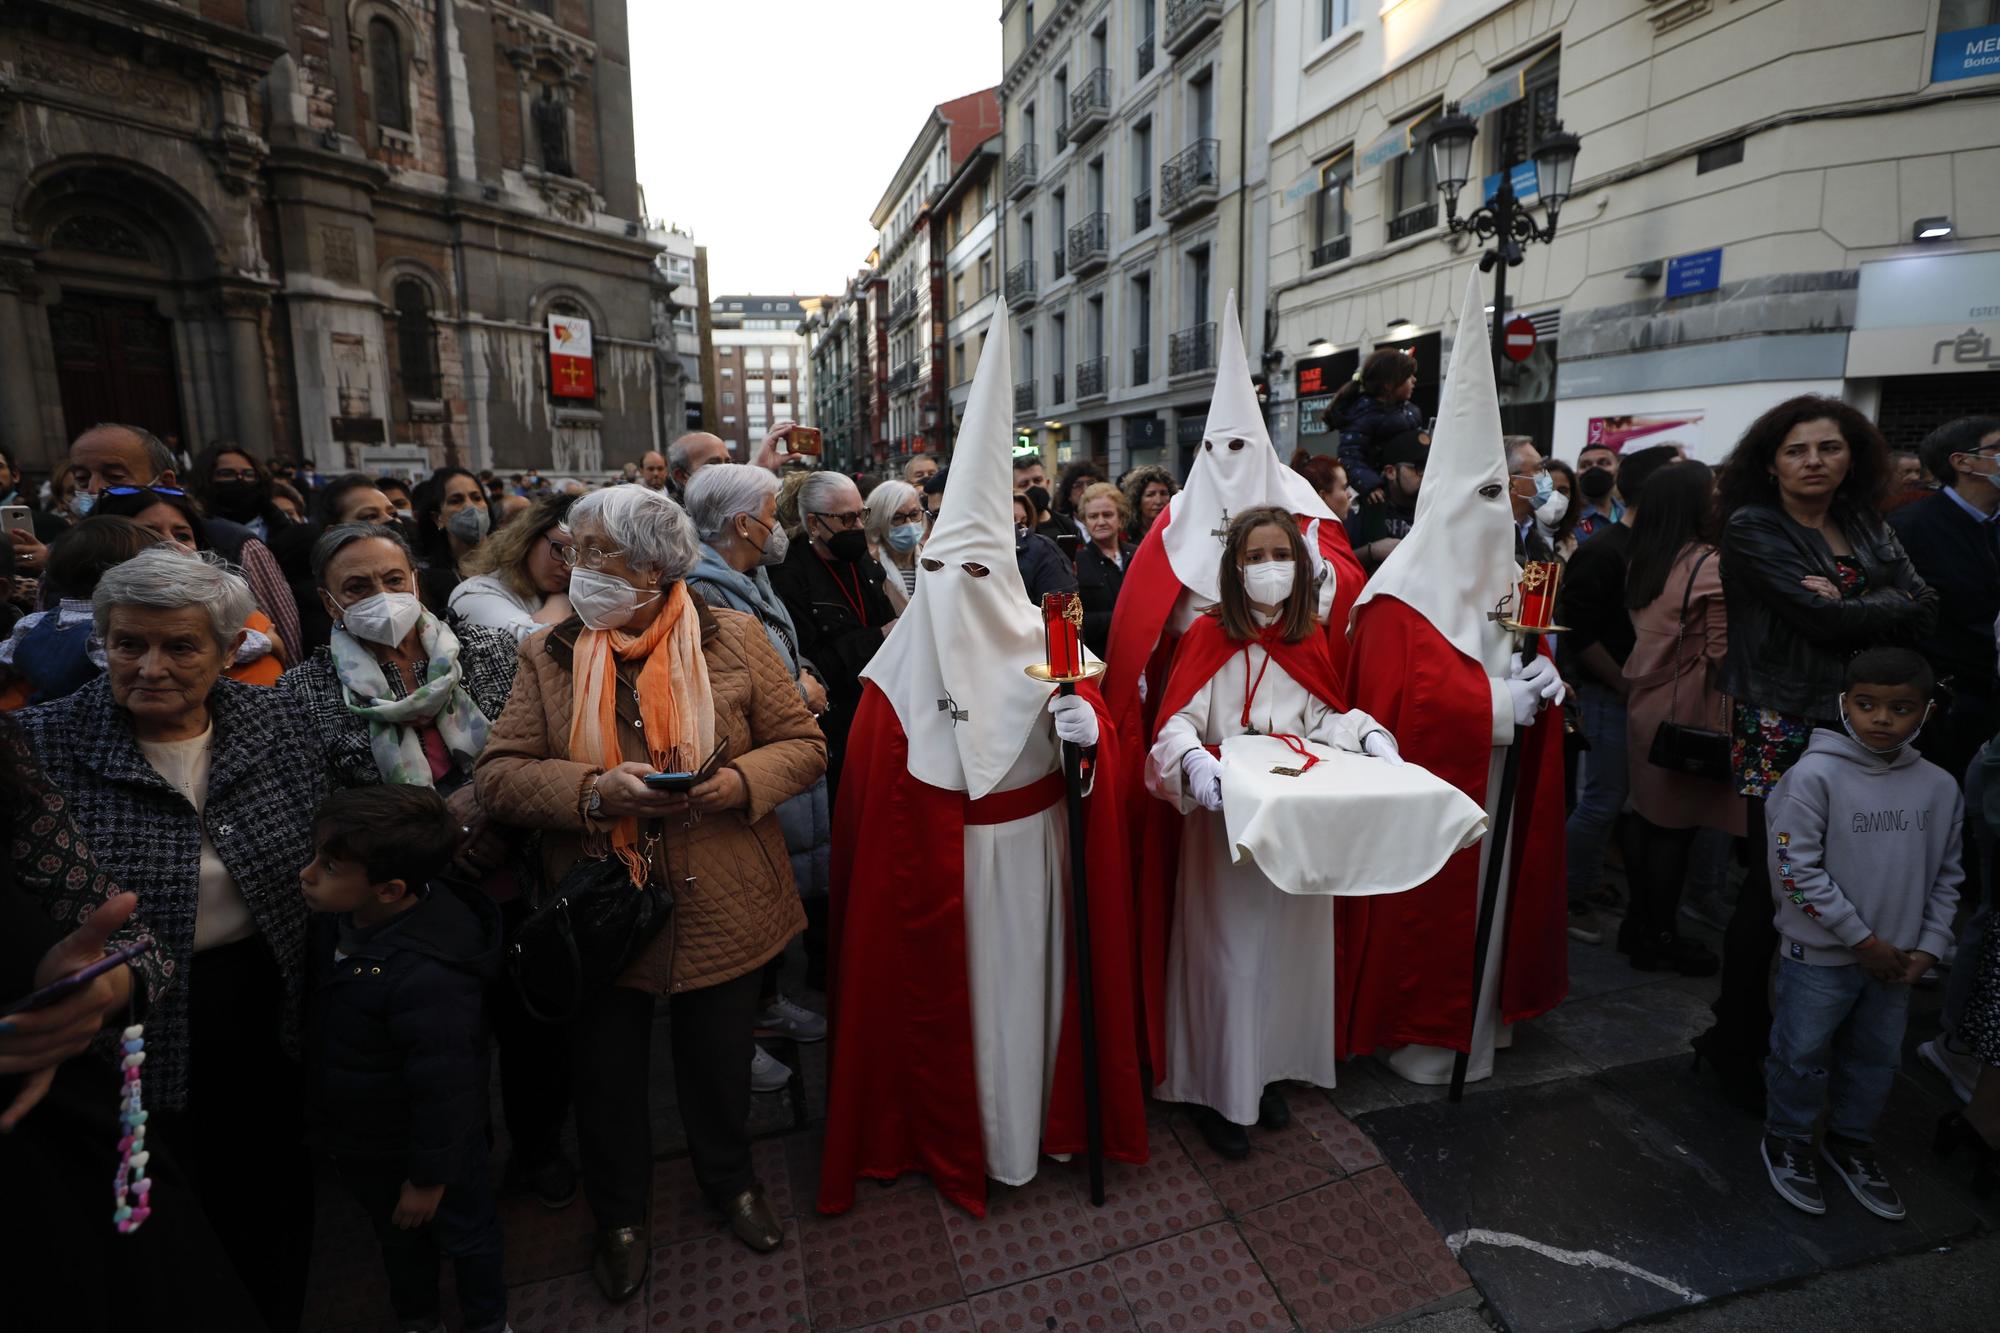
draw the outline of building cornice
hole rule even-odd
[[[1027,46],[1007,70],[999,86],[999,97],[1004,106],[1011,93],[1025,81],[1029,71],[1040,63],[1065,31],[1081,5],[1082,0],[1065,0],[1033,35]]]

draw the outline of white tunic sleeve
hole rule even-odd
[[[1390,733],[1369,715],[1359,709],[1338,713],[1318,703],[1316,716],[1305,739],[1342,751],[1363,753],[1363,740],[1372,732]]]
[[[1512,697],[1503,678],[1489,676],[1492,716],[1491,745],[1496,746],[1507,746],[1513,742],[1515,729]]]
[[[1162,724],[1158,738],[1150,751],[1146,773],[1148,790],[1157,797],[1170,801],[1184,814],[1193,810],[1197,804],[1186,794],[1182,760],[1188,752],[1203,746],[1202,733],[1208,717],[1215,678],[1211,677],[1195,693],[1185,706]]]

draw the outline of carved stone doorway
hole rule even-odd
[[[143,427],[170,443],[176,443],[183,429],[172,323],[149,302],[67,290],[48,313],[66,434],[71,441],[93,424],[109,421]]]

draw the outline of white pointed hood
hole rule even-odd
[[[1235,292],[1231,290],[1226,301],[1218,351],[1217,375],[1201,447],[1183,489],[1170,503],[1170,521],[1162,541],[1177,579],[1201,600],[1218,602],[1220,559],[1229,518],[1260,506],[1276,506],[1306,517],[1334,521],[1334,515],[1304,478],[1283,463],[1272,446],[1256,396],[1239,326]]]
[[[1042,614],[1030,602],[1016,562],[1012,493],[1011,335],[1005,310],[996,311],[976,372],[946,482],[941,517],[920,555],[915,595],[862,675],[885,693],[907,735],[910,774],[927,784],[984,798],[1008,774],[1036,727],[1048,725],[1046,707],[1054,689],[1025,675],[1025,668],[1046,658]]]
[[[1457,333],[1411,531],[1367,583],[1358,604],[1379,596],[1393,596],[1425,617],[1460,652],[1483,664],[1490,675],[1505,676],[1513,638],[1489,617],[1503,599],[1516,592],[1520,570],[1515,558],[1515,530],[1508,490],[1508,470],[1478,273],[1475,267],[1469,271]]]

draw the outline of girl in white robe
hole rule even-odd
[[[1256,509],[1235,518],[1224,537],[1219,605],[1210,626],[1193,626],[1177,653],[1163,716],[1147,764],[1147,788],[1185,814],[1167,967],[1166,1064],[1156,1096],[1189,1104],[1206,1140],[1222,1154],[1238,1158],[1250,1151],[1245,1126],[1283,1127],[1290,1115],[1275,1084],[1288,1078],[1329,1088],[1335,1084],[1334,903],[1331,897],[1290,895],[1275,887],[1253,863],[1233,863],[1223,816],[1222,769],[1214,751],[1228,737],[1249,733],[1289,737],[1398,762],[1393,738],[1366,714],[1332,707],[1331,665],[1312,612],[1319,599],[1309,555],[1292,516],[1276,509]],[[1195,654],[1195,671],[1225,652],[1221,665],[1183,701],[1174,697],[1184,654]],[[1321,662],[1317,691],[1295,679],[1260,640],[1281,639],[1280,650],[1294,663]]]

